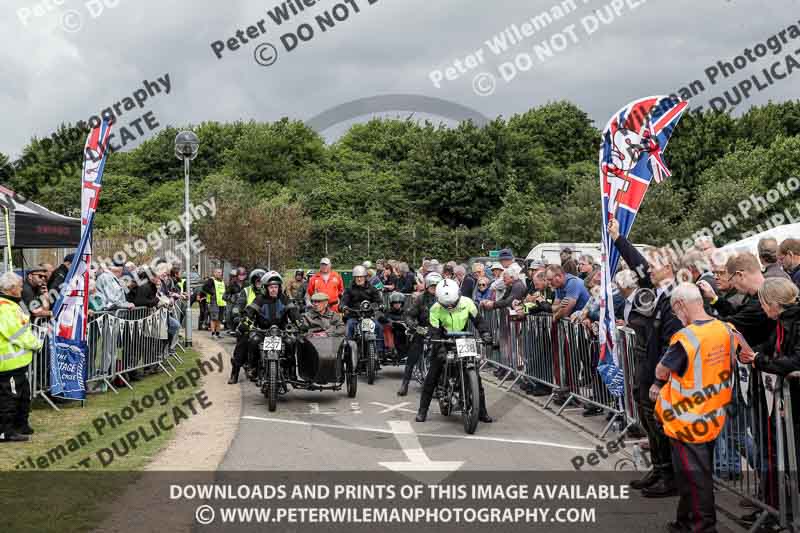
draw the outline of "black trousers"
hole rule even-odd
[[[414,368],[422,355],[424,340],[422,335],[414,334],[411,338],[407,348],[407,360],[405,366],[403,380],[406,381],[410,381],[412,377]]]
[[[232,360],[231,360],[234,372],[237,372],[247,362],[248,354],[248,342],[249,334],[240,334],[237,340],[233,353]]]
[[[677,521],[694,533],[705,533],[716,532],[716,518],[713,477],[715,441],[697,444],[687,443],[669,438],[679,496],[677,512]]]
[[[637,401],[637,410],[642,427],[647,436],[650,448],[651,462],[656,473],[668,478],[673,477],[674,472],[670,440],[664,433],[655,416],[654,409],[654,403],[648,400],[646,402],[641,399]]]
[[[431,359],[431,363],[423,387],[420,403],[420,409],[428,409],[432,399],[434,391],[439,381],[442,372],[446,363],[446,354],[445,350],[441,349],[435,352]],[[479,413],[481,416],[487,413],[486,407],[484,390],[480,374],[476,369],[478,378],[479,392]]]
[[[11,372],[0,374],[0,433],[6,433],[27,424],[30,411],[31,401],[30,395],[31,391],[30,386],[26,373],[24,372]]]

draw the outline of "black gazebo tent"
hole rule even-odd
[[[32,249],[77,247],[79,243],[81,234],[81,224],[80,220],[55,213],[29,200],[21,201],[12,190],[0,185],[0,215],[2,219],[0,226],[0,247],[7,247],[9,239],[5,228],[9,227],[11,249]]]

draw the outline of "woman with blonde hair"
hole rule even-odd
[[[741,363],[752,364],[756,370],[777,375],[784,378],[789,374],[800,371],[800,302],[798,302],[798,289],[790,279],[775,277],[765,279],[758,291],[758,297],[765,314],[771,319],[777,321],[777,326],[768,341],[748,350],[743,350],[739,357]],[[776,435],[775,414],[769,416],[760,377],[753,380],[754,412],[754,426],[762,429],[756,437],[756,441],[764,450],[768,450],[768,442],[775,442]],[[777,454],[773,447],[761,468],[761,480],[765,503],[777,506],[779,497],[777,478]],[[790,382],[791,410],[794,415],[793,424],[795,440],[800,433],[800,383],[795,379]],[[800,447],[796,447],[798,463],[800,461]],[[788,488],[797,492],[798,487]],[[776,386],[782,386],[781,379]]]

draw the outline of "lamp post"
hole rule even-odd
[[[187,298],[187,302],[185,318],[185,341],[184,345],[188,347],[192,346],[191,294],[192,290],[190,277],[191,269],[190,224],[189,209],[190,211],[189,188],[190,161],[197,157],[199,146],[199,140],[195,133],[188,131],[182,131],[175,137],[175,153],[176,157],[184,162],[184,198],[185,232],[185,287]]]
[[[271,241],[268,240],[266,244],[267,244],[268,258],[268,271],[271,271]]]

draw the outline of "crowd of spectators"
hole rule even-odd
[[[152,309],[170,307],[176,304],[183,309],[185,297],[180,267],[157,259],[149,264],[140,266],[130,263],[115,262],[109,265],[93,265],[89,272],[89,318],[103,312],[114,312],[141,307]],[[33,319],[49,319],[54,314],[52,310],[64,286],[65,279],[75,258],[73,254],[68,254],[56,269],[46,262],[24,270],[21,305]],[[168,319],[168,353],[173,354],[178,340],[179,320],[171,314]]]

